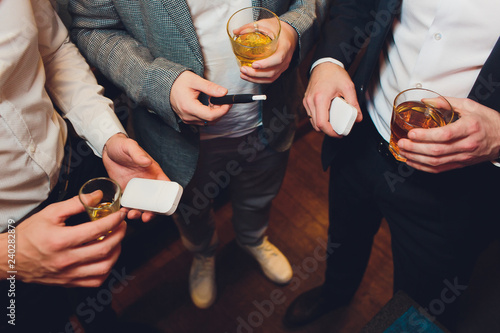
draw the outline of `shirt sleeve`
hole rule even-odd
[[[98,84],[94,75],[85,60],[76,47],[69,39],[67,30],[48,0],[32,2],[39,34],[39,49],[44,65],[46,77],[46,88],[54,102],[73,126],[78,135],[85,140],[98,156],[102,156],[102,152],[105,144],[110,137],[117,133],[127,133],[114,112],[112,101],[103,96],[103,87]]]
[[[335,64],[343,68],[345,68],[342,62],[341,62],[336,59],[329,57],[324,57],[326,58],[321,58],[315,61],[311,66],[310,72],[319,64],[327,62]]]

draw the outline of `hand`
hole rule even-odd
[[[221,97],[227,94],[228,90],[212,82],[208,81],[189,71],[185,71],[176,79],[172,87],[170,97],[170,102],[173,109],[184,123],[203,126],[215,122],[229,111],[232,105],[213,105],[207,106],[202,104],[198,99],[201,91],[209,96],[217,97]]]
[[[141,148],[135,140],[128,138],[123,133],[118,133],[111,137],[107,142],[103,151],[102,157],[103,163],[110,177],[118,182],[123,190],[126,188],[126,184],[133,178],[143,178],[163,180],[169,180],[157,162],[146,152]],[[136,219],[141,217],[144,222],[150,221],[155,215],[150,212],[146,212],[142,213],[137,210],[130,210],[128,213],[128,219]]]
[[[273,82],[288,68],[296,48],[298,37],[295,29],[285,22],[281,22],[281,31],[276,52],[272,55],[264,59],[256,61],[252,64],[252,67],[242,65],[240,69],[241,73],[240,77],[245,80],[255,83],[264,84]]]
[[[408,134],[408,139],[401,139],[398,143],[401,155],[408,159],[407,164],[417,169],[432,173],[437,173],[497,159],[500,151],[500,113],[469,99],[447,98],[454,110],[460,114],[460,119],[453,123],[443,127],[428,129],[412,129]]]
[[[336,133],[329,122],[329,111],[332,100],[336,97],[341,96],[350,104],[356,108],[358,112],[356,122],[362,121],[362,113],[359,106],[354,85],[348,73],[339,65],[329,62],[325,62],[318,65],[313,69],[305,95],[303,102],[312,125],[317,132],[321,131],[327,135],[333,137],[340,138],[341,136]]]
[[[125,209],[95,221],[74,226],[65,226],[65,220],[73,215],[83,212],[84,208],[77,196],[68,200],[50,205],[41,211],[28,218],[15,228],[16,248],[15,267],[17,272],[16,278],[28,283],[34,283],[65,286],[94,287],[100,286],[108,276],[121,251],[121,241],[125,235],[126,224],[123,220],[126,214]],[[5,233],[0,236],[0,243],[2,248],[6,249],[7,234]],[[0,267],[0,276],[7,271]],[[101,241],[96,240],[103,235],[107,236]]]

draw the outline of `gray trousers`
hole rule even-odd
[[[183,243],[188,250],[206,255],[214,255],[218,243],[212,209],[213,200],[224,190],[228,190],[233,210],[232,222],[237,242],[243,245],[258,245],[262,242],[264,234],[268,226],[269,216],[272,201],[279,192],[285,173],[289,152],[277,152],[268,147],[259,130],[238,138],[219,138],[201,141],[200,146],[200,155],[196,172],[192,180],[186,187],[174,219],[180,231]]]

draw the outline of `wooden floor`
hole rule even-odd
[[[159,219],[149,224],[131,224],[130,234],[123,246],[121,269],[129,276],[124,283],[127,287],[114,293],[113,307],[124,320],[149,323],[164,332],[184,333],[215,332],[219,333],[289,332],[281,323],[282,317],[288,305],[299,294],[322,283],[325,266],[323,245],[326,241],[328,173],[322,171],[319,159],[322,135],[311,130],[299,138],[292,147],[289,165],[282,189],[273,206],[268,234],[271,241],[281,249],[294,267],[294,278],[288,286],[277,286],[265,278],[255,261],[236,245],[230,220],[231,208],[229,204],[222,205],[216,212],[217,227],[221,243],[217,253],[216,270],[218,294],[216,303],[210,309],[202,310],[195,307],[189,298],[187,278],[193,256],[182,247],[176,228],[170,219]],[[390,236],[387,225],[384,221],[376,237],[370,262],[360,288],[350,306],[294,332],[358,332],[383,306],[392,297],[392,259],[390,249]],[[492,299],[499,295],[499,288],[490,288],[483,292],[490,301],[482,311],[491,312],[499,302]],[[500,330],[478,330],[472,329],[460,332],[500,332]],[[494,280],[500,276],[498,268],[488,280]],[[486,271],[490,269],[488,261]]]

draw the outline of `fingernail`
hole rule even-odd
[[[261,67],[261,65],[257,63],[253,63],[252,66],[252,68],[256,69],[260,69]]]

